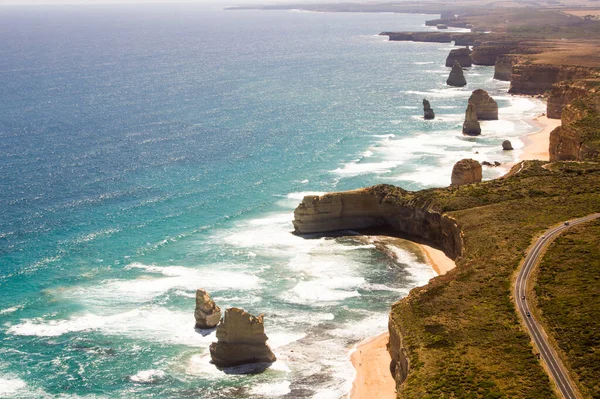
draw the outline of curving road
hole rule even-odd
[[[537,263],[544,248],[562,232],[572,226],[587,222],[595,219],[600,218],[600,213],[596,213],[579,219],[572,220],[561,225],[550,229],[545,232],[532,247],[526,257],[523,265],[517,276],[514,292],[514,296],[517,307],[524,320],[530,335],[540,352],[541,357],[544,361],[563,397],[567,399],[577,399],[576,390],[568,377],[568,373],[560,360],[556,354],[551,348],[543,331],[543,329],[530,313],[528,304],[526,299],[526,290],[528,279],[532,271]]]

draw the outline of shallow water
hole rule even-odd
[[[424,15],[299,13],[272,11],[227,12],[183,6],[4,8],[0,11],[0,183],[0,396],[10,398],[70,397],[193,398],[294,397],[339,398],[349,389],[354,373],[347,355],[353,344],[386,328],[389,305],[435,275],[418,254],[406,248],[382,253],[372,244],[347,238],[306,240],[291,234],[292,211],[304,195],[390,182],[412,190],[449,184],[451,166],[462,157],[511,163],[523,145],[518,138],[535,129],[523,120],[542,111],[540,102],[506,95],[507,83],[494,81],[491,67],[474,67],[465,72],[469,86],[459,89],[445,87],[447,44],[389,42],[375,34],[387,30],[427,30]],[[279,360],[262,375],[224,374],[209,363],[207,349],[215,334],[204,336],[193,329],[194,291],[200,287],[209,291],[221,308],[235,306],[266,315],[267,334]],[[464,137],[459,133],[467,99],[474,88],[484,88],[499,101],[501,121],[484,122],[482,137]],[[421,99],[430,99],[437,120],[422,121]],[[503,154],[499,143],[509,137],[517,151]],[[494,178],[504,171],[485,168],[484,178]]]

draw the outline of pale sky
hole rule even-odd
[[[328,0],[270,0],[176,0],[172,1],[166,0],[0,0],[0,5],[25,5],[36,4],[40,5],[57,4],[120,4],[143,3],[162,3],[166,4],[171,3],[195,3],[200,4],[221,5],[224,7],[235,5],[248,4],[262,4],[277,3],[281,4],[296,3],[311,3],[318,2],[323,3],[336,1]]]

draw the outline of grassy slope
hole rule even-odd
[[[600,321],[598,317],[600,313],[600,220],[581,226],[574,227],[560,237],[549,247],[539,267],[535,289],[538,304],[547,332],[558,344],[566,363],[574,373],[579,383],[580,389],[586,397],[600,398]]]
[[[464,256],[457,261],[457,268],[446,275],[433,279],[427,286],[413,290],[409,296],[392,307],[391,321],[400,331],[409,350],[411,370],[406,382],[399,388],[398,397],[405,398],[548,398],[554,396],[548,377],[535,357],[530,340],[519,320],[511,299],[511,278],[534,237],[552,225],[571,218],[588,214],[600,209],[600,164],[555,163],[545,169],[542,162],[530,162],[520,173],[507,179],[497,180],[466,186],[427,190],[407,195],[411,202],[426,203],[432,208],[446,211],[458,221],[464,232]],[[406,202],[401,190],[386,186],[377,190],[388,193],[385,201]]]

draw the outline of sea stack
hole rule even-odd
[[[511,142],[508,140],[506,140],[502,142],[502,146],[503,150],[507,151],[508,150],[513,150],[513,148]]]
[[[455,164],[452,171],[451,180],[451,185],[461,185],[474,183],[482,181],[482,168],[481,164],[477,161],[472,159],[462,159]]]
[[[427,99],[423,99],[423,103],[424,117],[425,120],[431,120],[435,118],[435,116],[434,112],[431,107],[429,102]]]
[[[481,89],[478,89],[473,92],[468,101],[468,103],[473,105],[477,116],[478,120],[498,120],[498,106],[496,102],[486,91]]]
[[[447,85],[457,87],[462,87],[467,84],[462,68],[459,62],[455,61],[452,67],[452,69],[447,80]]]
[[[217,326],[221,318],[221,310],[215,303],[207,292],[201,288],[196,291],[196,305],[194,314],[196,321],[195,328],[204,329],[213,328]]]
[[[264,331],[264,315],[262,314],[256,317],[238,308],[230,308],[225,311],[224,316],[221,322],[217,327],[216,335],[218,342],[213,342],[210,346],[210,353],[213,363],[218,367],[231,367],[244,364],[259,363],[271,363],[275,361],[276,357],[270,348],[266,343],[267,337]]]
[[[456,49],[451,50],[446,60],[446,67],[452,67],[456,61],[463,67],[472,67],[472,61],[470,55],[471,51],[468,47]]]
[[[462,130],[463,134],[472,136],[476,136],[481,134],[481,129],[473,104],[469,103],[466,112],[465,119]]]

